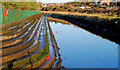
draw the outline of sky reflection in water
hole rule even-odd
[[[50,22],[51,27],[57,41],[58,47],[60,47],[60,52],[62,56],[61,55],[62,59],[62,66],[65,66],[67,68],[118,68],[118,45],[114,43],[99,37],[84,30],[80,28],[78,28],[73,25],[62,24],[58,22],[56,25],[55,22]]]

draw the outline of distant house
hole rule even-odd
[[[91,7],[87,6],[84,8],[89,9],[93,9]]]
[[[111,3],[117,4],[118,0],[96,0],[94,1],[100,5],[104,5],[102,4],[110,6]]]
[[[72,9],[77,9],[77,7],[76,7]]]
[[[94,2],[94,0],[73,0],[76,2]]]
[[[70,5],[68,5],[69,7],[74,8],[74,6]]]
[[[110,5],[110,2],[112,1],[108,0],[107,2],[103,1],[100,3],[103,5],[107,5],[105,6]]]
[[[110,5],[111,2],[116,3],[117,3],[118,0],[73,0],[76,2],[94,2],[94,5],[98,4],[99,5],[106,3],[108,5]]]
[[[44,6],[43,4],[43,7],[47,7],[46,3]]]
[[[79,7],[79,8],[84,9],[87,7],[81,6],[83,7]]]

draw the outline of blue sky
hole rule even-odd
[[[41,1],[43,3],[63,3],[73,1],[75,0],[38,0],[36,1]]]

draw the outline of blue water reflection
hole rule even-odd
[[[58,21],[57,25],[55,22],[50,22],[51,27],[57,41],[58,45],[60,48],[60,52],[62,56],[61,55],[62,59],[62,66],[65,66],[67,68],[118,68],[118,45],[116,43],[112,42],[109,41],[93,34],[86,31],[73,25],[69,25],[60,23]]]

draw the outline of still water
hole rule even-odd
[[[63,24],[59,22],[56,22],[52,21],[54,22],[49,22],[56,39],[58,46],[59,48],[60,46],[60,50],[62,61],[62,65],[60,66],[65,66],[67,68],[118,68],[118,44],[115,43],[108,40],[102,38],[96,35],[84,30],[79,27],[73,26],[75,25],[69,24],[70,25],[63,23],[65,24]]]

